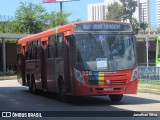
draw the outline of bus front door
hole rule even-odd
[[[72,38],[71,36],[67,36],[66,38],[67,40],[67,44],[68,42],[66,49],[66,53],[67,51],[66,56],[67,56],[66,59],[66,64],[65,69],[66,67],[66,73],[69,73],[64,75],[66,75],[66,77],[67,83],[66,81],[67,85],[67,91],[68,93],[72,93],[73,84],[71,83],[73,83],[71,75],[72,69],[72,62],[73,64],[72,58],[73,54],[72,56],[73,43]]]

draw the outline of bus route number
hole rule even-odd
[[[91,76],[92,75],[92,71],[82,71],[81,73],[82,77],[87,76]]]

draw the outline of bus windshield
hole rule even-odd
[[[119,34],[115,35],[111,34],[93,34],[89,33],[87,34],[79,34],[75,35],[76,51],[76,55],[75,66],[76,68],[81,70],[96,71],[114,71],[118,70],[131,69],[135,67],[136,66],[135,49],[133,35],[127,35]]]

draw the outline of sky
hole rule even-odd
[[[87,9],[87,5],[91,3],[101,3],[105,1],[103,0],[79,0],[81,1],[65,2],[63,4],[63,11],[68,12],[66,13],[71,13],[71,16],[67,19],[71,22],[76,20],[79,19],[83,21],[87,21],[88,17],[87,16],[88,13]],[[58,3],[43,3],[43,0],[1,0],[0,7],[0,15],[13,16],[15,16],[15,13],[18,8],[19,8],[19,4],[21,1],[24,2],[30,2],[43,4],[41,5],[49,12],[53,11],[57,11],[57,13],[60,9],[60,4]],[[156,9],[155,4],[156,6],[156,0],[150,0],[151,18],[151,26],[152,28],[156,27],[157,23],[156,18]]]
[[[155,8],[156,4],[156,0],[150,0],[150,5],[151,13],[150,17],[151,15],[150,19],[151,17],[151,26],[152,28],[156,28],[157,24],[156,13],[156,6]]]
[[[66,13],[71,13],[71,15],[68,19],[70,20],[68,21],[74,21],[78,19],[82,20],[83,21],[87,21],[88,17],[87,16],[88,12],[87,14],[87,5],[91,3],[100,3],[105,1],[103,0],[79,0],[81,1],[65,2],[63,4],[63,11],[68,12]],[[1,0],[0,7],[0,15],[13,16],[15,16],[15,13],[19,6],[19,3],[22,1],[22,2],[26,2],[41,3],[44,8],[49,12],[53,11],[57,11],[57,13],[60,9],[60,4],[58,3],[43,3],[43,0],[5,0]]]

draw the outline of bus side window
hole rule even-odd
[[[30,60],[31,58],[31,43],[28,42],[27,44],[26,51],[26,60]]]
[[[37,50],[36,55],[36,59],[40,59],[40,54],[39,56],[40,52],[40,49],[39,49],[41,45],[41,40],[39,38],[37,41]]]
[[[25,55],[25,59],[28,60],[28,42],[26,45]]]
[[[54,40],[56,39],[55,36],[56,35],[53,35],[49,37],[48,44],[48,58],[54,58]]]
[[[18,61],[22,61],[22,45],[18,45],[17,52],[17,57]]]
[[[56,50],[57,54],[56,52],[58,58],[62,57],[63,55],[63,42],[64,38],[63,34],[59,34],[58,36],[57,34],[57,45],[56,43],[57,47],[57,52]]]
[[[32,44],[32,59],[37,59],[37,41],[33,41]]]
[[[29,47],[30,49],[30,60],[33,59],[32,52],[33,46],[33,42],[31,42]]]

